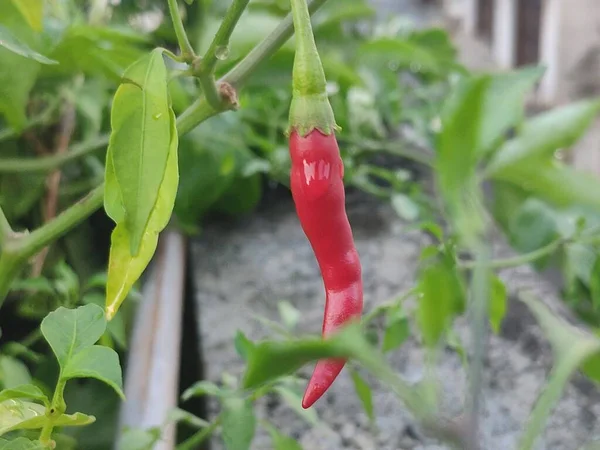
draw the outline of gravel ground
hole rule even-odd
[[[208,379],[219,381],[222,373],[242,374],[243,366],[232,344],[237,329],[241,329],[252,339],[260,339],[268,333],[264,326],[251,318],[253,314],[278,319],[277,304],[282,299],[288,300],[304,313],[299,326],[301,332],[319,333],[323,302],[323,289],[316,262],[295,216],[290,199],[259,211],[252,217],[234,224],[215,224],[206,229],[202,239],[195,242],[193,247],[198,290],[199,316]],[[373,389],[378,431],[373,433],[354,393],[348,373],[344,370],[326,397],[315,407],[324,423],[321,427],[311,428],[291,410],[272,399],[259,403],[258,413],[298,440],[307,450],[368,449],[390,450],[405,449],[431,450],[444,448],[423,437],[408,413],[388,390],[375,384]],[[551,363],[551,353],[543,336],[526,308],[513,299],[501,335],[492,339],[485,372],[484,450],[515,450],[518,433],[544,381]],[[360,196],[350,196],[348,203],[348,213],[354,228],[357,247],[363,264],[365,288],[365,309],[369,310],[397,293],[412,287],[420,248],[428,242],[426,236],[402,223],[388,206],[374,203]],[[553,415],[539,449],[558,450],[574,450],[600,433],[597,417],[600,412],[600,395],[588,382],[576,376]],[[449,350],[440,359],[438,374],[444,388],[444,410],[453,416],[461,411],[465,380],[459,357]],[[554,287],[525,267],[500,273],[511,292],[526,288],[530,289],[552,307],[559,308]],[[390,357],[391,364],[409,381],[415,382],[423,376],[423,352],[412,339]],[[266,432],[260,430],[252,449],[267,450],[272,448]],[[495,254],[502,257],[509,254],[503,244],[497,244]],[[221,449],[220,442],[215,442],[213,449]],[[305,369],[303,375],[310,375],[310,368]],[[459,325],[460,335],[466,331]]]
[[[301,332],[319,333],[324,298],[323,289],[316,262],[295,215],[291,201],[287,196],[283,201],[272,202],[252,216],[234,224],[211,224],[193,245],[200,324],[207,379],[219,381],[223,372],[241,374],[244,366],[234,350],[233,339],[237,330],[241,329],[252,339],[262,339],[267,333],[265,327],[251,317],[257,315],[278,320],[277,305],[280,300],[288,300],[303,312],[299,326]],[[258,415],[275,423],[282,431],[298,440],[306,450],[433,450],[446,448],[422,435],[417,425],[390,392],[377,384],[372,384],[376,417],[376,431],[371,430],[353,389],[348,372],[344,371],[326,396],[316,406],[323,425],[312,428],[287,406],[272,398],[259,402]],[[518,300],[512,300],[500,335],[492,338],[485,369],[484,411],[482,424],[483,450],[513,450],[523,424],[544,382],[552,362],[550,348],[528,311]],[[366,311],[413,286],[416,262],[421,248],[428,243],[426,236],[402,223],[389,207],[359,195],[350,195],[347,206],[363,268]],[[600,393],[582,377],[576,376],[553,413],[538,450],[577,450],[584,443],[600,436]],[[465,389],[465,378],[459,357],[449,350],[440,359],[437,372],[444,389],[443,409],[450,416],[461,412]],[[527,268],[504,271],[500,274],[512,295],[522,289],[529,289],[554,309],[562,308],[555,289],[549,282]],[[390,356],[390,363],[408,380],[416,383],[423,375],[423,353],[415,341],[411,340]],[[416,23],[427,23],[435,12],[417,7],[411,0],[372,0],[383,18],[394,11],[407,13]],[[272,445],[266,431],[259,429],[252,448],[256,450],[270,450]],[[511,251],[500,241],[495,244],[495,256],[509,256]],[[223,449],[219,440],[214,440],[212,450]],[[459,335],[466,335],[466,329],[459,324]],[[302,374],[309,377],[311,368],[306,368]]]

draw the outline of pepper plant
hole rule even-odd
[[[127,347],[127,326],[135,308],[137,282],[154,254],[161,230],[171,223],[189,233],[201,232],[201,221],[213,214],[239,215],[250,212],[262,197],[264,176],[288,186],[290,162],[284,136],[292,94],[292,67],[298,43],[316,40],[321,57],[313,60],[313,69],[327,77],[319,80],[319,98],[330,105],[342,130],[337,136],[345,169],[343,183],[389,201],[405,220],[413,221],[432,236],[432,245],[424,248],[415,287],[323,339],[295,337],[284,327],[283,338],[254,343],[239,332],[234,345],[248,366],[244,377],[218,386],[204,379],[185,391],[182,398],[208,394],[219,399],[223,410],[210,423],[177,409],[171,419],[190,423],[201,429],[177,448],[193,449],[219,430],[227,449],[249,449],[258,424],[272,435],[275,448],[298,448],[298,444],[267,423],[257,423],[252,402],[274,391],[298,407],[286,392],[299,381],[293,372],[314,360],[349,360],[352,378],[367,413],[373,419],[373,401],[361,371],[369,371],[393,391],[429,433],[460,448],[478,448],[483,362],[490,328],[498,332],[506,307],[506,288],[493,271],[501,268],[557,260],[567,280],[565,298],[589,325],[598,327],[598,260],[599,180],[577,172],[560,162],[560,152],[573,145],[600,111],[600,101],[582,101],[527,119],[523,99],[544,73],[535,67],[503,74],[470,74],[456,62],[456,53],[443,30],[407,30],[393,22],[375,26],[371,7],[358,0],[339,8],[339,0],[294,0],[296,5],[316,14],[312,28],[305,17],[300,40],[290,41],[294,28],[289,2],[236,0],[226,3],[197,0],[185,6],[174,0],[146,2],[156,8],[151,15],[134,0],[111,6],[100,0],[83,7],[78,1],[7,0],[0,4],[0,298],[0,326],[10,332],[0,352],[0,448],[108,448],[112,434],[91,432],[95,418],[87,410],[74,412],[82,377],[99,381],[93,403],[123,396],[119,356]],[[400,347],[412,325],[433,364],[445,344],[463,351],[452,331],[453,319],[468,311],[473,345],[464,359],[471,384],[458,428],[447,424],[455,419],[440,416],[433,377],[412,387],[391,368],[383,355]],[[549,336],[555,353],[555,366],[524,430],[519,449],[531,449],[570,375],[580,367],[593,379],[600,379],[597,337],[557,318],[539,301],[524,293],[523,298]],[[496,225],[521,255],[508,259],[494,260],[488,242]],[[119,444],[123,449],[152,448],[161,430],[130,430]],[[386,324],[381,350],[369,338],[374,322],[385,314]],[[414,174],[432,173],[438,197],[430,197]],[[26,324],[27,335],[8,326],[14,316]],[[292,125],[301,126],[304,119],[292,111]],[[311,409],[302,413],[310,422],[316,419]],[[492,196],[482,194],[489,185]]]

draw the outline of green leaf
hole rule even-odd
[[[249,450],[254,437],[256,426],[256,420],[252,403],[248,400],[235,397],[223,399],[222,410],[222,436],[226,450]]]
[[[173,144],[177,140],[173,132],[167,85],[167,73],[161,49],[156,49],[130,66],[124,74],[124,83],[119,86],[113,101],[111,117],[111,132],[108,154],[112,160],[112,168],[120,196],[120,200],[125,216],[125,225],[128,232],[131,256],[135,257],[139,254],[143,239],[148,230],[149,221],[156,206]],[[109,205],[106,211],[110,214],[113,205]]]
[[[419,216],[419,208],[417,204],[409,197],[403,194],[394,194],[391,199],[392,206],[399,217],[407,221],[411,222],[416,220]]]
[[[360,400],[364,410],[368,417],[371,422],[373,422],[375,418],[374,413],[374,408],[373,403],[372,392],[370,387],[357,371],[351,370],[350,374],[353,382],[355,391]]]
[[[51,347],[63,371],[72,358],[80,352],[90,347],[97,342],[104,332],[106,328],[106,322],[103,311],[101,308],[93,304],[89,304],[75,309],[69,309],[61,307],[49,314],[41,323],[41,331]]]
[[[130,428],[125,430],[122,434],[119,439],[117,448],[125,450],[153,450],[158,442],[160,441],[161,435],[161,429],[158,427],[152,427],[152,428],[145,430],[137,428]]]
[[[386,324],[382,347],[382,351],[386,352],[397,349],[410,335],[409,321],[405,314],[402,310],[400,305],[395,306],[395,307],[388,309],[386,316]]]
[[[475,175],[478,159],[481,155],[480,151],[484,103],[490,82],[489,77],[481,76],[468,81],[447,104],[442,117],[442,130],[438,138],[436,168],[438,186],[456,230],[460,237],[466,242],[471,243],[479,237],[484,227],[481,209],[481,195]]]
[[[536,318],[542,330],[551,343],[554,351],[555,360],[550,376],[533,409],[527,422],[519,443],[518,448],[525,450],[531,450],[542,432],[545,423],[565,388],[573,372],[589,358],[600,351],[600,339],[570,324],[558,317],[540,301],[528,295],[524,295],[520,298],[528,307]]]
[[[220,387],[213,383],[206,380],[202,380],[197,382],[187,389],[184,392],[181,397],[184,401],[194,397],[202,396],[206,395],[217,396],[222,396],[225,392]]]
[[[492,274],[491,277],[491,296],[489,316],[492,330],[497,334],[499,333],[502,322],[506,313],[506,307],[507,297],[506,288],[503,282],[496,275]]]
[[[544,69],[540,67],[528,67],[519,70],[493,75],[488,93],[485,100],[483,112],[482,127],[479,146],[481,151],[487,151],[502,138],[507,131],[522,120],[524,113],[524,103],[526,94],[531,90],[544,73]]]
[[[527,159],[496,176],[500,180],[509,182],[528,192],[535,194],[540,198],[560,207],[579,206],[587,206],[600,211],[600,197],[595,193],[600,191],[600,179],[596,176],[586,172],[581,172],[556,161]]]
[[[23,429],[31,429],[42,428],[48,419],[45,415],[45,407],[36,403],[24,401],[16,399],[11,399],[0,403],[0,436],[14,430]]]
[[[5,389],[0,392],[0,402],[11,399],[24,399],[37,400],[43,403],[47,406],[49,406],[49,400],[47,396],[37,386],[29,384],[23,384],[9,389]]]
[[[564,148],[569,148],[578,140],[589,127],[600,110],[600,101],[585,100],[541,114],[526,122],[518,136],[508,142],[497,151],[486,170],[487,175],[494,178],[504,179],[510,172],[527,161],[545,161],[551,159],[555,151]]]
[[[159,232],[165,228],[170,219],[177,191],[178,179],[177,150],[177,136],[174,113],[170,110],[172,140],[165,171],[158,192],[158,196],[142,238],[140,250],[137,256],[132,256],[129,232],[125,223],[121,221],[124,217],[124,209],[119,209],[121,205],[116,180],[107,163],[106,171],[105,206],[106,212],[118,223],[111,236],[107,286],[106,307],[106,313],[109,320],[115,315],[124,300],[149,263],[157,247]]]
[[[327,339],[308,338],[284,341],[264,341],[256,346],[249,359],[243,382],[244,388],[251,389],[255,388],[297,370],[307,363],[320,359],[337,358],[356,360],[373,375],[391,388],[414,414],[428,414],[428,406],[412,388],[398,376],[396,372],[389,366],[383,357],[364,337],[360,324],[353,323],[347,325]]]
[[[19,437],[15,439],[4,443],[5,444],[0,443],[0,450],[45,450],[48,448],[43,445],[38,441],[32,441],[24,437]]]
[[[591,275],[590,280],[590,292],[593,306],[596,310],[600,309],[600,257],[596,256]]]
[[[302,450],[302,447],[296,440],[285,435],[269,424],[267,424],[266,428],[270,435],[272,440],[273,446],[273,450]]]
[[[112,349],[108,347],[95,345],[84,349],[73,355],[64,368],[61,377],[62,379],[83,378],[94,378],[103,382],[112,387],[119,396],[124,400],[125,398],[122,388],[122,376],[120,364],[117,353]]]
[[[300,319],[301,314],[290,302],[286,301],[279,301],[278,306],[279,314],[285,326],[289,330],[293,330],[297,325]]]
[[[301,388],[298,387],[297,383],[294,385],[289,383],[275,386],[273,390],[288,406],[311,425],[316,426],[319,419],[317,412],[314,408],[305,409],[301,407],[303,393]]]
[[[458,298],[461,294],[457,282],[456,276],[451,268],[443,264],[437,263],[425,268],[421,274],[418,285],[419,295],[419,302],[416,317],[425,345],[429,347],[435,347],[448,328],[454,315],[457,311],[457,304]]]
[[[531,252],[540,248],[555,240],[558,236],[557,224],[555,215],[551,209],[543,202],[536,198],[529,198],[522,203],[519,208],[513,211],[513,215],[509,222],[508,231],[511,243],[514,248],[523,253]]]
[[[236,351],[241,358],[245,361],[247,361],[250,353],[252,352],[254,347],[254,343],[248,339],[242,331],[238,330],[235,337],[234,342],[235,347]]]
[[[62,307],[51,313],[42,321],[41,330],[56,356],[61,367],[60,380],[86,377],[95,378],[109,385],[123,398],[122,385],[122,378],[118,355],[111,348],[93,345],[104,334],[106,327],[106,321],[102,308],[94,304],[88,304],[75,309],[67,309]]]
[[[12,2],[22,15],[30,27],[34,30],[38,32],[42,31],[43,26],[44,0],[12,0]]]
[[[43,427],[49,419],[45,413],[45,407],[36,403],[29,402],[15,399],[11,399],[0,403],[0,435],[16,430],[29,429],[38,429]],[[73,414],[63,414],[57,417],[53,422],[55,426],[83,426],[94,422],[96,418],[80,413]]]
[[[27,383],[31,383],[31,376],[27,367],[23,362],[10,356],[0,355],[0,384],[3,388],[8,389]]]
[[[12,128],[18,131],[22,129],[27,120],[25,112],[30,92],[34,85],[41,65],[36,61],[28,59],[2,47],[0,50],[0,81],[0,112]]]
[[[1,25],[0,26],[0,46],[1,46],[16,54],[36,61],[42,64],[58,64],[58,62],[50,59],[35,51],[25,44],[17,39],[9,29]]]
[[[127,331],[124,314],[120,311],[107,323],[107,331],[121,349],[127,349]],[[82,300],[83,305],[84,304],[92,303],[104,308],[105,300],[105,295],[99,292],[90,292],[85,294]],[[102,286],[105,287],[105,278]]]

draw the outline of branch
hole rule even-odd
[[[293,34],[293,26],[292,15],[288,14],[276,28],[243,59],[218,82],[230,85],[234,89],[240,89],[248,78],[256,69],[261,63],[267,60],[276,53],[279,49]],[[204,97],[194,102],[177,120],[177,127],[180,134],[184,134],[188,132],[203,121],[226,110],[228,108],[222,104],[216,109],[210,105]],[[309,4],[309,11],[313,13],[326,3],[327,0],[312,0]]]
[[[227,74],[221,80],[228,83],[237,89],[244,84],[248,78],[263,61],[269,59],[294,33],[292,15],[290,12],[282,21],[269,36],[268,36],[259,44],[239,63]],[[328,0],[313,0],[308,3],[309,12],[312,14],[325,4]]]
[[[178,42],[180,48],[183,61],[190,63],[196,58],[196,56],[187,36],[181,17],[177,2],[177,0],[168,0],[169,11],[172,21]]]
[[[64,235],[71,229],[86,219],[103,205],[104,183],[89,193],[88,195],[64,211],[55,218],[29,234],[23,236],[14,241],[11,245],[6,247],[12,252],[20,254],[27,259],[34,255],[50,243]]]
[[[38,158],[0,158],[0,173],[48,172],[54,170],[69,162],[79,158],[108,145],[109,139],[109,135],[105,134],[86,141],[78,143],[72,146],[70,151],[62,154],[57,154],[50,156]]]
[[[202,60],[198,60],[193,70],[194,75],[198,77],[205,97],[207,101],[214,109],[219,110],[224,102],[224,99],[218,89],[214,77],[214,72],[219,56],[219,52],[228,52],[229,41],[232,33],[241,16],[248,4],[249,0],[234,0],[228,9],[222,22],[212,41],[210,46]]]
[[[230,38],[241,16],[249,3],[249,0],[234,0],[228,9],[222,22],[210,46],[202,60],[200,67],[203,74],[212,74],[219,58],[219,52],[223,51],[227,51],[229,44]]]
[[[70,103],[67,106],[61,122],[60,132],[57,141],[55,155],[62,156],[66,154],[75,129],[76,115],[74,104]],[[47,193],[45,206],[43,212],[44,218],[44,222],[47,222],[55,217],[58,203],[58,194],[62,173],[60,170],[56,170],[49,175],[47,182]],[[35,277],[41,274],[45,260],[50,247],[45,247],[37,256],[33,266],[31,275]]]

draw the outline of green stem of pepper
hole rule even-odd
[[[241,16],[247,7],[249,0],[234,0],[229,7],[221,24],[215,35],[213,40],[202,60],[201,65],[201,72],[204,74],[213,74],[221,52],[228,53],[228,50],[230,38]]]
[[[292,13],[296,39],[296,51],[293,69],[293,95],[290,109],[289,128],[288,132],[294,129],[298,132],[300,136],[305,136],[315,128],[327,135],[331,134],[337,127],[335,121],[334,114],[327,95],[327,82],[312,30],[310,11],[306,0],[291,0]]]
[[[186,33],[178,6],[177,0],[168,0],[169,11],[172,21],[177,39],[181,52],[181,56],[184,62],[192,63],[196,57],[195,53]]]
[[[0,173],[14,173],[37,172],[49,172],[54,170],[69,162],[91,153],[101,148],[106,147],[109,141],[109,134],[104,134],[74,145],[71,147],[70,151],[64,153],[38,158],[0,158]]]
[[[12,235],[13,231],[9,222],[2,208],[0,206],[0,246],[3,245],[7,238],[11,235]]]

